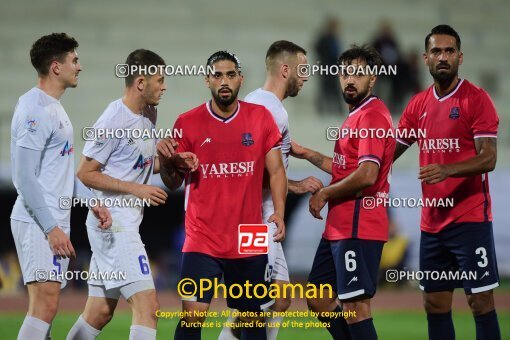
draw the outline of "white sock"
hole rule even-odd
[[[156,329],[151,328],[139,325],[132,325],[130,328],[130,333],[129,340],[155,340],[156,338]]]
[[[49,329],[50,325],[44,321],[34,317],[27,315],[26,316],[20,329],[18,335],[18,340],[24,340],[28,339],[33,340],[45,340],[47,334]]]
[[[266,332],[267,340],[276,340],[279,330],[280,326],[276,327],[277,324],[281,325],[282,321],[283,321],[283,317],[266,317],[265,321],[266,323]],[[268,327],[269,324],[271,324],[271,327]]]
[[[101,330],[96,329],[86,322],[86,321],[81,314],[67,335],[66,340],[93,340],[100,334]]]
[[[224,326],[220,334],[219,335],[218,340],[236,340],[239,339],[235,337],[232,331],[231,327],[225,326]],[[232,317],[233,313],[237,311],[236,309],[230,309],[229,317],[228,318],[226,322],[230,323],[234,323],[235,321],[236,320]]]

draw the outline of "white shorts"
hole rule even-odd
[[[104,285],[93,285],[89,283],[89,291],[88,296],[93,297],[101,297],[113,299],[118,300],[122,295],[126,301],[132,296],[139,292],[147,290],[156,289],[152,280],[144,280],[142,281],[133,282],[123,286],[110,289],[107,290]]]
[[[17,254],[22,272],[24,284],[36,281],[41,282],[52,281],[61,282],[61,288],[65,287],[67,282],[64,275],[60,275],[67,271],[69,263],[69,258],[62,258],[53,254],[51,250],[46,236],[37,224],[11,219],[11,229],[15,243]],[[70,232],[70,227],[59,227],[69,236]]]
[[[276,231],[276,224],[267,222],[269,229],[269,244],[268,261],[271,271],[271,276],[272,280],[279,280],[283,281],[290,282],[288,269],[287,264],[281,243],[282,242],[275,242],[273,239],[273,235]],[[271,216],[267,216],[264,220],[265,222]]]
[[[103,286],[107,290],[124,286],[134,282],[143,281],[149,281],[153,288],[154,285],[147,254],[138,230],[113,232],[108,230],[102,230],[96,227],[87,227],[87,232],[92,251],[92,256],[89,271],[89,276],[88,285]]]

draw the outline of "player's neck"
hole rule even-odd
[[[271,77],[267,77],[265,82],[262,88],[263,90],[271,92],[282,102],[285,98],[286,89],[284,85],[280,82],[273,79]]]
[[[59,82],[54,79],[50,79],[49,77],[44,77],[46,78],[39,78],[38,84],[37,87],[43,91],[43,92],[59,101],[65,91],[65,87],[60,84]]]
[[[147,105],[147,103],[141,98],[137,96],[130,93],[128,88],[126,90],[122,99],[123,103],[134,113],[137,114],[141,114],[144,109]]]
[[[442,97],[446,95],[452,91],[457,85],[459,81],[459,80],[458,76],[454,76],[456,77],[449,83],[441,83],[435,80],[434,85],[436,92],[439,97]]]
[[[362,99],[358,102],[353,104],[348,104],[348,110],[351,111],[357,107],[362,103],[368,98],[372,96],[372,94],[370,90],[369,93]]]
[[[214,113],[215,113],[223,118],[227,118],[231,116],[235,111],[237,109],[238,103],[238,99],[237,99],[231,104],[226,106],[222,105],[218,105],[214,99],[211,102],[212,109]]]

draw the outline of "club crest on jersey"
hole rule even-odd
[[[460,116],[460,108],[458,107],[452,107],[450,111],[449,118],[454,120],[459,118]]]
[[[69,144],[69,142],[68,140],[61,151],[60,150],[60,155],[62,156],[69,155],[74,152],[74,149],[73,144]]]
[[[35,118],[30,118],[26,121],[25,126],[25,128],[30,132],[34,132],[37,130],[38,122]]]
[[[145,159],[141,153],[138,158],[133,167],[134,170],[140,169],[144,171],[145,167],[150,166],[152,163],[152,157],[146,157]]]
[[[242,142],[241,140],[242,145],[246,146],[250,146],[254,144],[254,139],[253,141],[252,134],[250,133],[242,133]]]

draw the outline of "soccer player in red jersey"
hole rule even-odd
[[[406,138],[398,139],[395,155],[395,160],[415,142],[418,142],[420,167],[419,178],[422,183],[423,199],[453,199],[453,207],[423,207],[421,218],[420,269],[424,271],[450,272],[455,271],[461,272],[460,280],[421,280],[420,287],[424,292],[424,303],[427,314],[429,334],[429,339],[454,339],[455,335],[451,312],[453,289],[463,287],[476,322],[476,339],[500,339],[500,331],[494,304],[493,291],[499,284],[492,225],[491,202],[489,191],[488,172],[494,170],[497,156],[496,141],[499,120],[494,106],[488,94],[482,89],[458,77],[458,68],[463,62],[460,37],[454,29],[447,25],[438,25],[426,36],[424,59],[434,80],[434,85],[413,97],[403,113],[399,123],[400,130],[409,132],[420,129],[424,133],[416,138]],[[476,273],[476,279],[469,278],[468,273]]]
[[[275,210],[267,222],[275,222],[277,229],[273,236],[276,242],[283,240],[285,233],[283,218],[287,191],[287,181],[280,148],[281,135],[271,113],[263,106],[240,101],[236,98],[243,81],[238,57],[229,52],[220,50],[209,57],[206,65],[214,67],[214,71],[207,75],[206,82],[212,93],[211,100],[179,116],[173,128],[182,130],[182,138],[177,138],[178,147],[173,155],[170,146],[162,144],[159,149],[163,167],[162,179],[169,188],[176,189],[185,179],[185,220],[186,234],[183,250],[181,279],[193,279],[198,284],[205,279],[211,280],[224,278],[227,288],[234,284],[264,285],[269,288],[270,277],[267,254],[244,254],[239,251],[238,224],[260,224],[265,222],[262,218],[262,191],[264,170],[267,169]],[[210,290],[183,297],[183,311],[188,312],[176,328],[175,339],[200,339],[201,325],[205,318],[197,316],[194,311],[207,311],[214,292]],[[246,292],[239,298],[226,297],[228,306],[243,312],[262,312],[275,302],[268,295],[258,298],[251,292]],[[190,152],[197,156],[198,166],[195,171],[183,173],[180,169],[178,160],[173,160],[182,152]],[[243,339],[266,339],[265,327],[244,326],[240,332]],[[240,320],[247,322],[258,320],[263,322],[261,315],[250,317],[242,315]]]
[[[294,143],[292,151],[294,156],[306,159],[323,170],[332,174],[332,180],[330,185],[317,191],[310,200],[310,211],[315,218],[322,219],[320,212],[327,203],[329,208],[325,230],[316,253],[308,281],[316,285],[330,284],[337,293],[327,291],[324,298],[308,298],[308,305],[314,312],[355,311],[355,317],[346,319],[319,317],[320,321],[331,324],[328,330],[335,339],[376,339],[377,335],[373,323],[370,307],[370,302],[376,291],[377,275],[384,242],[388,239],[388,218],[386,208],[382,205],[370,206],[370,202],[377,198],[387,198],[389,191],[389,179],[395,146],[391,116],[385,104],[371,93],[377,78],[375,74],[367,74],[367,65],[372,69],[381,65],[380,55],[371,48],[354,46],[339,57],[339,63],[347,71],[340,74],[340,83],[343,90],[343,96],[349,107],[350,112],[339,131],[350,131],[346,136],[341,134],[335,145],[333,159]],[[351,65],[364,70],[352,75],[348,72]]]

